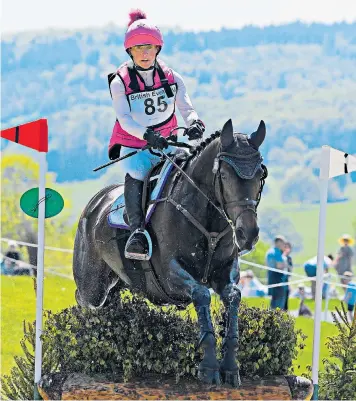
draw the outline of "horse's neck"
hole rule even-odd
[[[187,169],[187,174],[191,177],[198,187],[206,193],[208,192],[212,195],[214,193],[213,182],[213,167],[215,158],[219,151],[219,140],[216,140],[211,143],[197,156],[191,161]]]
[[[219,140],[216,140],[211,143],[198,155],[190,161],[185,171],[194,182],[199,189],[195,188],[188,180],[181,176],[181,184],[179,190],[180,194],[185,194],[186,199],[182,199],[182,203],[193,216],[197,217],[201,224],[208,229],[217,230],[222,226],[226,225],[226,221],[222,221],[221,215],[219,213],[200,192],[201,190],[213,203],[217,204],[214,191],[214,180],[213,167],[215,158],[219,151]]]

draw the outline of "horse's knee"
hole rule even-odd
[[[235,284],[228,284],[224,289],[221,294],[220,293],[222,299],[225,304],[229,304],[230,303],[239,305],[241,300],[241,291],[239,287]]]
[[[210,292],[208,288],[201,285],[197,285],[193,290],[192,295],[192,299],[195,306],[197,306],[210,305],[211,299],[211,297]]]

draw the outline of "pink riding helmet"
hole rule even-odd
[[[157,45],[161,47],[163,46],[163,38],[159,28],[151,23],[146,19],[146,15],[143,11],[139,10],[135,10],[129,14],[130,20],[127,31],[125,37],[124,46],[127,51],[131,46],[147,44]]]

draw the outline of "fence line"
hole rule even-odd
[[[272,271],[293,277],[299,278],[300,279],[293,282],[287,282],[269,285],[263,285],[267,288],[272,288],[286,285],[295,284],[308,281],[316,281],[316,277],[305,277],[307,276],[285,271],[280,270],[282,269],[277,269],[244,260],[240,257],[239,262],[243,264],[248,265],[269,271]],[[13,240],[6,238],[0,238],[1,241],[5,242],[14,241],[18,244],[27,246],[38,247],[38,245],[36,244]],[[73,253],[73,250],[54,247],[45,246],[45,249],[56,251],[69,253]],[[323,282],[328,284],[332,284],[339,287],[347,288],[349,286],[339,283],[327,281],[324,278]],[[328,273],[329,276],[338,277],[343,277]],[[36,267],[29,264],[27,265],[36,268]]]

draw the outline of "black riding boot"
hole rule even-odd
[[[143,214],[142,205],[143,182],[133,178],[128,174],[126,174],[125,179],[124,195],[126,212],[128,217],[130,229],[132,233],[126,244],[125,251],[125,257],[129,259],[144,260],[150,260],[149,249],[149,235],[144,229],[145,218]]]

